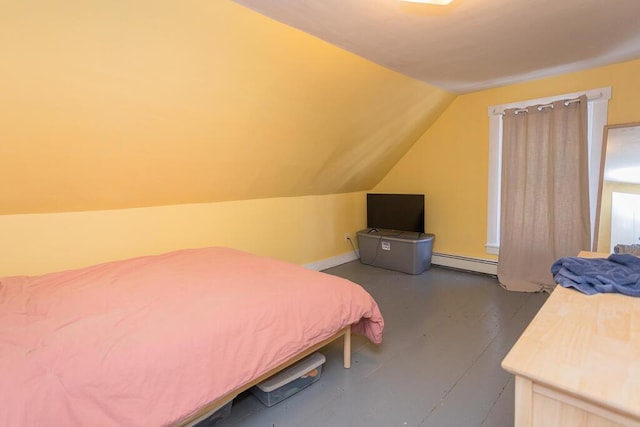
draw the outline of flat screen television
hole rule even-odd
[[[373,229],[384,229],[425,233],[424,220],[424,194],[393,194],[367,193],[367,227]]]

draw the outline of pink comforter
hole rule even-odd
[[[377,343],[382,340],[383,319],[373,298],[359,286],[347,280],[279,261],[255,256],[227,248],[207,248],[178,251],[158,256],[137,258],[36,277],[17,276],[0,279],[0,425],[13,426],[116,426],[166,425],[182,419],[208,403],[276,366],[307,347],[321,341],[347,325]]]

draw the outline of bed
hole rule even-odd
[[[34,277],[17,276],[0,279],[0,415],[0,425],[98,425],[102,426],[177,425],[190,424],[250,386],[335,339],[343,338],[345,342],[345,367],[349,365],[350,331],[367,336],[374,343],[381,343],[384,322],[376,302],[362,287],[347,280],[277,260],[253,255],[232,249],[215,247],[183,250],[160,255],[136,258]]]

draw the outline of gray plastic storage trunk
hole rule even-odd
[[[270,407],[289,397],[319,380],[321,375],[322,367],[326,360],[325,356],[320,353],[316,352],[260,383],[249,390],[266,406]]]
[[[366,229],[357,232],[358,241],[360,252],[361,263],[411,274],[419,274],[430,268],[434,235],[422,233],[387,230]]]

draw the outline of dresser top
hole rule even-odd
[[[503,361],[502,367],[512,373],[615,409],[640,418],[640,299],[619,294],[600,294],[588,296],[574,290],[557,286],[543,306]],[[582,257],[605,257],[609,254],[580,253]]]

